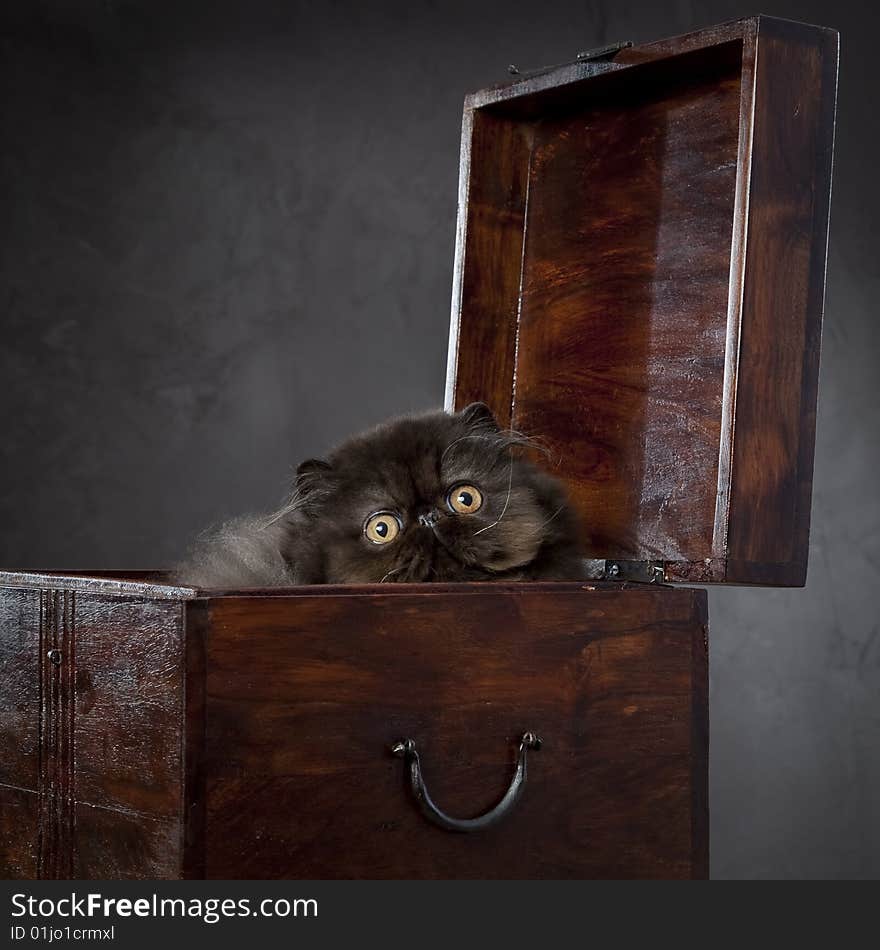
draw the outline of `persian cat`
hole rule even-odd
[[[176,571],[177,582],[199,587],[251,587],[314,584],[360,584],[384,582],[443,582],[499,580],[578,579],[584,576],[577,519],[559,482],[522,457],[523,435],[501,430],[487,406],[476,402],[457,413],[438,412],[398,419],[344,442],[325,460],[307,460],[299,466],[290,502],[273,515],[233,521],[197,541],[189,560]]]

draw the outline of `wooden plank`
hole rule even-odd
[[[40,703],[35,710],[40,724],[40,836],[39,877],[50,879],[68,879],[72,877],[73,815],[74,731],[73,710],[74,675],[76,668],[74,634],[75,594],[70,590],[42,590],[41,595],[41,639],[39,655],[41,668]]]
[[[179,818],[181,805],[182,759],[182,716],[184,704],[183,612],[180,604],[166,601],[143,601],[130,597],[78,594],[76,608],[76,643],[75,704],[76,758],[74,776],[76,798],[80,802],[129,810],[159,817]]]
[[[184,627],[184,655],[185,671],[181,728],[182,761],[181,804],[180,876],[189,879],[202,879],[205,875],[206,777],[205,770],[206,691],[206,664],[205,645],[210,633],[210,618],[205,600],[186,603]],[[295,610],[295,602],[287,600],[288,610]]]
[[[551,593],[530,591],[524,584],[519,594],[449,595],[426,602],[422,595],[366,595],[356,598],[301,598],[293,605],[272,599],[224,598],[210,602],[211,632],[207,642],[206,873],[208,877],[685,877],[706,872],[705,592],[656,588]],[[480,835],[453,835],[427,824],[406,793],[401,762],[387,754],[390,743],[409,735],[420,743],[426,777],[435,800],[453,815],[472,816],[493,804],[509,783],[517,737],[529,728],[544,736],[545,748],[533,754],[527,791],[510,821]]]
[[[473,401],[484,401],[493,409],[501,425],[509,426],[516,350],[525,213],[528,196],[530,129],[483,113],[464,114],[461,176],[468,214],[457,246],[454,282],[458,312],[453,315],[450,345],[450,378],[448,382],[447,409],[461,408]]]
[[[731,242],[737,163],[740,98],[740,64],[723,63],[706,73],[683,75],[654,94],[642,89],[596,108],[577,109],[539,125],[533,151],[512,427],[538,437],[549,448],[589,535],[588,557],[698,562],[712,556]]]
[[[78,802],[75,807],[76,838],[72,857],[73,877],[80,880],[157,879],[177,879],[180,875],[180,829],[178,821],[112,808],[106,808]]]
[[[192,588],[183,588],[163,581],[168,575],[162,572],[134,572],[136,579],[127,579],[128,572],[115,572],[111,570],[102,574],[97,572],[80,573],[74,572],[22,572],[0,571],[0,587],[24,587],[36,589],[77,590],[96,593],[129,595],[149,598],[178,600],[197,597],[197,591]]]
[[[39,591],[1,587],[0,592],[0,750],[0,784],[38,791],[39,785],[40,751],[39,717],[40,697],[41,598]]]
[[[39,876],[39,828],[40,802],[38,793],[28,789],[22,789],[0,784],[0,879],[8,880],[15,879],[36,880]]]
[[[823,310],[838,56],[837,32],[761,17],[758,36],[749,209],[729,521],[727,581],[749,583],[802,585],[805,581],[808,551],[820,341]]]

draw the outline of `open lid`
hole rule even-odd
[[[760,16],[645,46],[627,47],[531,75],[472,95],[465,102],[447,399],[449,410],[482,399],[504,424],[538,439],[552,451],[552,468],[566,483],[584,521],[588,557],[617,562],[655,562],[668,580],[800,586],[806,576],[820,338],[824,290],[838,54],[837,32]]]

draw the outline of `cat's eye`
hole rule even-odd
[[[475,512],[482,506],[483,497],[479,489],[469,484],[459,484],[451,489],[447,496],[447,504],[452,511],[461,514],[470,514]]]
[[[369,516],[364,525],[364,534],[368,540],[375,544],[383,545],[394,541],[400,533],[401,527],[399,519],[392,511],[380,511]]]

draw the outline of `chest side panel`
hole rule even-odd
[[[39,590],[0,588],[0,878],[36,878],[38,874],[39,846],[40,729],[40,659],[42,599]]]
[[[827,252],[838,59],[837,33],[762,17],[756,64],[753,149],[743,310],[730,493],[728,579],[735,582],[800,586],[805,583],[808,557],[819,364]]]
[[[0,590],[0,875],[15,878],[178,877],[182,858],[181,820],[183,737],[180,714],[185,700],[182,607],[175,602],[50,588],[7,587]]]
[[[212,603],[206,654],[206,868],[209,877],[685,877],[705,872],[706,694],[704,593],[648,589],[606,592],[302,597],[295,601],[228,598]],[[514,814],[494,829],[470,835],[453,834],[428,824],[410,799],[401,761],[390,756],[388,747],[404,737],[416,739],[431,796],[450,815],[470,818],[498,801],[512,778],[517,739],[527,729],[541,734],[546,745],[530,759],[527,789]]]

